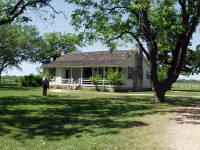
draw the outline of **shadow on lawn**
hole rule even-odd
[[[80,137],[83,132],[91,134],[92,136],[96,136],[106,134],[117,134],[121,131],[119,129],[145,126],[149,124],[139,121],[127,119],[128,117],[140,115],[144,115],[149,114],[146,110],[150,110],[152,108],[149,106],[142,105],[135,103],[134,106],[132,99],[128,98],[123,99],[119,98],[104,98],[82,99],[81,100],[77,99],[77,96],[57,96],[53,95],[45,97],[37,96],[23,97],[19,96],[1,97],[0,100],[0,136],[9,135],[16,139],[21,140],[30,139],[36,136],[42,136],[50,140],[58,140],[69,137],[73,135]]]
[[[79,99],[79,96],[72,96],[68,95],[62,96],[51,95],[46,97],[36,96],[24,97],[20,96],[0,97],[0,136],[9,135],[16,139],[20,140],[31,139],[37,136],[42,136],[50,140],[58,140],[72,136],[81,137],[81,134],[85,133],[89,133],[90,135],[95,136],[106,134],[117,134],[121,131],[119,129],[136,127],[143,126],[147,126],[148,124],[141,121],[133,120],[133,117],[147,115],[157,113],[164,113],[168,111],[164,110],[162,111],[161,107],[165,105],[176,106],[185,106],[189,104],[185,98],[185,100],[181,100],[177,98],[169,98],[167,104],[153,104],[153,100],[152,102],[151,99],[142,97],[141,98],[127,97],[102,97],[86,99]],[[195,102],[195,99],[190,99],[190,102]]]

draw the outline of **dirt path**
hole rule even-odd
[[[182,108],[175,112],[177,113],[171,118],[170,117],[170,121],[165,130],[165,140],[166,150],[200,150],[200,105],[194,105],[196,106],[186,107]]]

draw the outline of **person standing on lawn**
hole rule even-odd
[[[47,88],[49,88],[49,82],[47,77],[45,77],[45,79],[43,81],[43,96],[46,96],[47,94]]]

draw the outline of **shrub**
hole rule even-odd
[[[166,79],[167,75],[168,74],[164,71],[158,71],[157,76],[158,74],[158,79],[161,83],[162,82]]]
[[[15,79],[15,83],[19,83],[19,78],[17,76]]]
[[[25,77],[24,76],[20,76],[19,79],[22,86],[26,86]]]
[[[95,89],[98,91],[99,90],[98,85],[99,80],[101,80],[103,78],[99,75],[98,75],[94,77],[90,77],[89,80],[93,83],[91,84],[95,85]]]
[[[35,75],[31,74],[27,76],[22,76],[18,79],[20,79],[20,82],[22,86],[33,87],[41,86],[43,81],[42,82],[42,77]]]
[[[125,78],[121,73],[117,72],[109,72],[107,75],[106,79],[107,77],[107,79],[110,83],[112,85],[115,87],[119,87],[123,85],[125,80]]]

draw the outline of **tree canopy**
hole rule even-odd
[[[190,43],[190,40],[198,25],[200,20],[200,0],[98,0],[100,1],[92,0],[65,0],[69,3],[75,4],[79,6],[72,14],[72,24],[77,30],[80,29],[85,31],[85,37],[90,41],[100,40],[113,50],[115,50],[119,44],[123,44],[129,42],[137,42],[140,48],[150,63],[151,77],[155,92],[155,102],[165,102],[165,93],[178,78],[184,65],[187,66],[188,58],[190,61],[189,52],[188,47]],[[159,81],[158,76],[158,72],[163,69],[166,73],[165,80]]]
[[[66,53],[70,52],[77,51],[79,47],[81,47],[84,45],[82,36],[84,35],[81,33],[77,34],[79,35],[69,33],[51,32],[52,33],[48,33],[44,34],[41,40],[38,44],[40,48],[33,54],[32,61],[35,62],[39,62],[43,64],[46,64],[51,62],[57,58],[61,55],[61,51],[63,51]]]
[[[7,68],[11,68],[15,67],[20,68],[20,66],[19,66],[23,61],[27,61],[31,59],[33,55],[38,48],[38,44],[36,43],[39,43],[41,39],[38,32],[34,26],[21,25],[17,24],[13,23],[15,24],[8,25],[4,25],[0,26],[0,74],[1,76],[2,71],[3,71]]]
[[[51,6],[50,3],[53,0],[1,0],[0,3],[0,25],[1,25],[13,22],[14,20],[20,16],[21,20],[24,21],[28,21],[29,19],[28,17],[24,15],[24,13],[27,9],[38,10],[43,7],[47,6]]]

